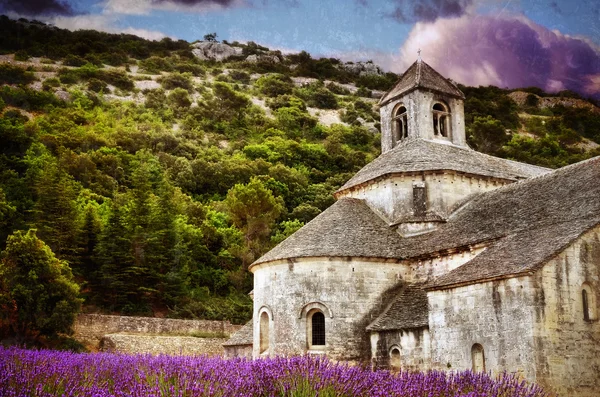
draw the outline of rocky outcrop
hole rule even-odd
[[[253,63],[264,62],[276,64],[280,63],[281,61],[278,56],[269,54],[262,54],[258,55],[254,54],[253,55],[249,55],[245,60],[246,62]]]
[[[550,108],[558,106],[581,108],[585,108],[596,112],[600,112],[600,108],[587,101],[581,99],[565,97],[541,97],[537,95],[522,91],[514,91],[507,95],[521,107],[525,106],[528,96],[531,95],[535,96],[538,100],[538,108]]]
[[[192,44],[192,52],[198,59],[203,60],[214,60],[221,61],[233,56],[237,56],[242,55],[242,48],[237,47],[233,47],[227,44],[216,42],[203,41]]]
[[[383,72],[380,67],[371,62],[357,62],[353,63],[350,62],[342,64],[338,66],[349,72],[360,76],[369,75],[382,75]]]

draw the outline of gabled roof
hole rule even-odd
[[[509,180],[513,181],[543,174],[549,172],[549,169],[517,162],[487,155],[465,147],[456,146],[448,143],[442,143],[416,138],[403,140],[393,149],[382,154],[355,174],[351,179],[338,190],[339,192],[385,175],[403,173],[425,171],[448,170]]]
[[[399,330],[419,328],[428,326],[428,302],[426,292],[422,289],[420,285],[412,284],[405,284],[397,294],[388,306],[377,319],[367,326],[367,331],[376,331]]]
[[[404,258],[427,256],[450,249],[482,243],[489,244],[487,249],[472,260],[431,282],[427,288],[438,288],[527,273],[537,269],[587,231],[600,224],[600,156],[552,172],[542,176],[507,185],[495,190],[478,195],[453,214],[432,233],[403,239],[402,249]]]
[[[463,99],[465,98],[464,94],[460,91],[456,85],[444,77],[422,60],[418,60],[410,66],[400,78],[394,87],[381,98],[379,104],[383,106],[390,101],[417,88],[421,88]]]
[[[336,257],[397,258],[400,254],[401,238],[399,234],[369,208],[363,200],[350,198],[341,198],[311,221],[252,264],[251,267],[257,264],[281,259],[307,257]]]
[[[228,339],[222,346],[230,346],[253,345],[253,321],[251,320],[248,322]]]

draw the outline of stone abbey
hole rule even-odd
[[[600,284],[600,161],[599,157],[556,170],[552,170],[489,156],[470,149],[466,143],[462,91],[420,59],[403,74],[397,84],[380,99],[382,155],[363,168],[335,193],[337,202],[250,266],[254,276],[254,318],[226,343],[226,355],[267,356],[317,354],[355,363],[370,363],[373,367],[400,370],[466,370],[516,373],[560,395],[596,397],[600,392],[600,323],[598,319]]]

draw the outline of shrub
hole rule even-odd
[[[172,73],[158,79],[164,89],[171,90],[177,88],[182,88],[188,91],[192,91],[193,87],[190,73]]]
[[[88,89],[93,92],[102,93],[107,91],[107,83],[98,79],[94,78],[93,78],[88,81]]]
[[[76,70],[66,69],[62,69],[58,71],[58,77],[59,79],[62,84],[74,84],[80,81],[80,77]]]
[[[60,82],[57,78],[49,78],[45,80],[44,80],[42,84],[42,86],[43,90],[48,91],[52,89],[50,88],[55,88],[60,86],[61,83]]]
[[[320,81],[301,88],[296,89],[295,92],[298,96],[305,100],[309,106],[324,109],[336,109],[339,107],[336,96],[324,86]]]
[[[88,63],[87,60],[82,57],[76,55],[70,54],[63,60],[63,65],[71,66],[80,67]]]
[[[165,107],[167,98],[164,89],[156,89],[154,90],[149,90],[144,92],[146,97],[145,106],[149,108],[156,109],[161,109]]]
[[[140,68],[149,73],[155,74],[159,74],[161,71],[165,71],[169,72],[173,70],[173,67],[170,62],[166,59],[161,57],[156,56],[152,56],[142,61],[141,60],[139,64]]]
[[[15,61],[28,61],[30,58],[29,54],[24,50],[20,50],[15,53],[14,58]]]
[[[206,72],[206,71],[202,66],[194,64],[188,63],[177,63],[174,67],[175,70],[181,73],[190,73],[191,75],[200,77],[205,76]]]
[[[35,80],[33,73],[27,71],[20,67],[5,63],[0,65],[0,84],[27,84]]]
[[[291,94],[294,88],[294,85],[290,77],[282,74],[272,74],[260,77],[256,82],[255,85],[261,93],[267,96],[271,97],[275,97],[281,95],[287,94]]]
[[[268,99],[266,102],[267,106],[273,110],[276,110],[283,107],[294,107],[306,112],[306,106],[305,102],[301,99],[295,96],[291,95],[282,95],[274,98]]]
[[[250,82],[250,75],[247,73],[243,71],[233,70],[234,71],[230,71],[229,75],[233,80],[243,84],[249,84]]]
[[[13,88],[6,86],[0,88],[0,98],[7,104],[13,106],[22,108],[26,110],[43,110],[47,105],[59,106],[63,106],[64,102],[60,101],[56,96],[51,93],[42,91],[36,91],[29,88]]]
[[[135,87],[134,83],[128,75],[124,72],[120,70],[108,70],[106,71],[102,71],[98,74],[98,78],[106,82],[106,83],[114,85],[116,87],[125,91],[130,91]]]
[[[188,108],[190,107],[192,102],[189,96],[188,91],[182,88],[175,88],[167,97],[167,101],[171,107],[175,109]]]

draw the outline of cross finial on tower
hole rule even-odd
[[[420,63],[422,59],[421,58],[421,49],[419,48],[418,52],[417,50],[418,56],[418,60]]]

